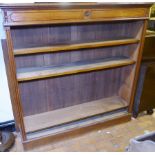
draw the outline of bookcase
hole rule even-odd
[[[4,25],[6,32],[6,40],[2,40],[12,102],[16,125],[17,130],[20,134],[25,148],[32,147],[38,144],[42,144],[72,135],[106,126],[112,125],[130,120],[131,116],[133,101],[141,58],[144,39],[150,4],[122,4],[84,3],[62,4],[57,3],[41,4],[37,4],[14,5],[1,5],[4,16]]]

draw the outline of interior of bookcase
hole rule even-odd
[[[21,97],[21,101],[24,115],[24,120],[26,132],[32,132],[83,119],[112,111],[118,109],[128,107],[130,100],[131,90],[134,77],[134,73],[136,62],[136,58],[139,46],[140,37],[142,29],[142,21],[134,21],[115,21],[107,22],[83,23],[37,26],[22,26],[10,28],[13,42],[15,59],[17,72],[17,79],[19,83],[19,88]]]

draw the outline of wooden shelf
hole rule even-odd
[[[155,17],[150,17],[149,20],[154,21],[155,21]]]
[[[62,125],[58,127],[56,127],[45,129],[39,131],[27,133],[27,136],[28,140],[35,139],[36,139],[39,141],[41,139],[45,139],[50,136],[51,139],[53,139],[56,137],[64,137],[65,134],[66,138],[68,134],[73,134],[75,130],[76,132],[79,131],[81,132],[81,128],[83,132],[89,131],[95,128],[96,130],[99,129],[103,128],[108,127],[115,124],[115,125],[123,122],[123,123],[127,121],[131,120],[131,114],[126,111],[128,110],[122,108],[111,112],[105,113],[101,115],[98,115],[98,117],[94,116],[94,118],[92,115],[91,119],[87,119],[87,118],[82,120],[76,121],[75,122],[77,123],[73,123],[73,122]]]
[[[115,40],[107,41],[99,41],[84,43],[77,43],[73,42],[62,44],[50,46],[40,47],[27,48],[19,49],[15,49],[14,51],[14,55],[20,55],[35,54],[39,53],[54,52],[60,51],[73,50],[84,49],[89,48],[93,48],[109,46],[123,45],[128,44],[132,44],[137,43],[140,41],[137,39],[130,39],[132,38],[128,39]]]
[[[155,31],[153,31],[147,30],[146,32],[146,36],[144,37],[155,37]]]
[[[114,57],[112,58],[100,59],[96,60],[86,61],[82,61],[66,64],[62,65],[41,67],[29,68],[22,68],[17,70],[17,77],[18,81],[27,81],[36,79],[40,79],[44,78],[60,76],[64,75],[73,74],[79,73],[92,71],[96,70],[100,70],[104,69],[118,67],[133,64],[135,63],[135,61],[127,58],[125,57]]]
[[[48,112],[33,115],[24,117],[24,121],[26,130],[26,132],[31,132],[39,130],[48,128],[54,126],[70,122],[77,120],[83,119],[88,117],[108,112],[125,107],[127,107],[127,103],[121,98],[118,96],[113,96],[113,97],[102,99],[85,103],[73,106],[60,109]]]

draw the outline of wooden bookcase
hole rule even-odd
[[[80,134],[81,132],[130,120],[136,84],[141,58],[142,49],[143,45],[150,4],[114,4],[92,3],[79,3],[63,5],[58,3],[51,4],[1,5],[4,15],[4,25],[6,32],[6,40],[3,41],[3,46],[10,90],[17,130],[21,133],[22,140],[25,147],[30,147],[67,136],[74,134]]]

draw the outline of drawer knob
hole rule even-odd
[[[88,10],[84,12],[84,16],[87,18],[91,16],[91,12],[92,11]]]

